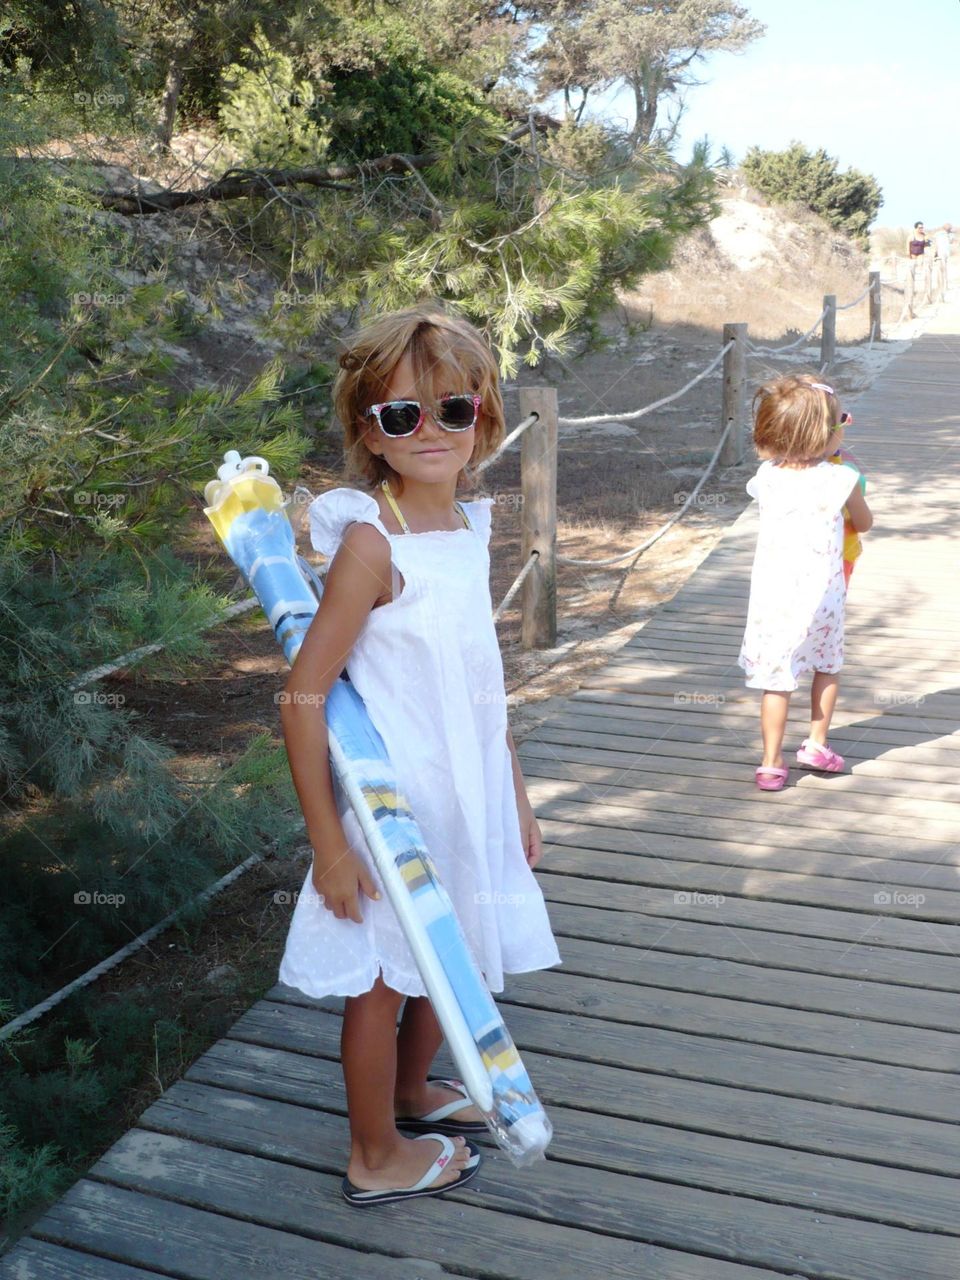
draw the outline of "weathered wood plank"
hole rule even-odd
[[[668,921],[691,920],[715,927],[740,926],[747,930],[762,928],[790,933],[804,932],[814,939],[833,939],[855,948],[860,946],[883,947],[912,953],[921,961],[930,954],[955,960],[960,948],[960,928],[954,925],[887,915],[875,915],[867,920],[859,913],[809,905],[780,903],[769,899],[760,902],[725,891],[722,926],[718,923],[716,902],[689,894],[681,899],[673,888],[631,883],[604,876],[603,867],[597,869],[596,878],[566,873],[549,863],[538,868],[538,878],[548,903],[571,902],[585,907],[599,906],[622,913],[642,912]]]
[[[941,1155],[954,1144],[954,1155],[933,1169],[944,1173],[960,1167],[960,1152],[939,1089],[952,1090],[954,1077],[881,1064],[866,1066],[859,1060],[701,1034],[698,1028],[644,1027],[640,1035],[630,1026],[595,1015],[587,1017],[576,1011],[559,1020],[549,1010],[513,1002],[508,991],[502,1000],[512,1033],[523,1051],[557,1056],[559,1062],[548,1061],[539,1068],[566,1092],[545,1094],[560,1104],[590,1110],[601,1109],[638,1118],[633,1107],[645,1105],[633,1095],[668,1087],[663,1075],[697,1082],[696,1086],[721,1085],[821,1103],[827,1100],[841,1105],[830,1112],[841,1123],[840,1109],[857,1108],[858,1126],[870,1131],[870,1110],[884,1113],[873,1118],[885,1126],[895,1114],[907,1118],[907,1127],[933,1119],[953,1135],[938,1144]],[[261,1002],[232,1029],[230,1038],[275,1048],[339,1057],[339,1027],[321,1011],[292,1002]],[[799,1132],[782,1142],[809,1150],[856,1154],[834,1146],[835,1131],[828,1125],[829,1135]],[[641,1071],[643,1078],[631,1080],[620,1073],[597,1102],[590,1080],[601,1066]],[[684,1121],[684,1126],[753,1137],[756,1131],[718,1128],[720,1121],[713,1116]],[[921,1149],[908,1159],[887,1149],[886,1162],[930,1170]],[[752,1106],[749,1099],[723,1099],[739,1115],[739,1102]],[[884,1163],[883,1148],[873,1147],[869,1158]],[[570,1058],[571,1045],[577,1048],[577,1058]]]
[[[153,1269],[147,1271],[105,1258],[63,1247],[29,1237],[22,1240],[7,1254],[0,1258],[0,1276],[5,1280],[147,1280],[156,1279],[161,1273]]]
[[[359,1228],[355,1247],[349,1248],[320,1243],[316,1237],[277,1230],[83,1178],[34,1225],[33,1233],[41,1238],[80,1250],[106,1253],[117,1259],[184,1280],[264,1280],[265,1275],[289,1280],[316,1280],[318,1272],[327,1280],[357,1280],[358,1275],[375,1280],[444,1280],[452,1274],[437,1265],[426,1270],[417,1258],[389,1257],[365,1250]]]
[[[802,1259],[806,1275],[828,1277],[840,1271],[854,1280],[900,1280],[908,1259],[919,1274],[946,1278],[960,1260],[960,1241],[955,1237],[909,1231],[872,1221],[868,1232],[859,1220],[738,1196],[550,1160],[524,1171],[514,1170],[499,1152],[490,1152],[486,1168],[472,1188],[448,1193],[446,1200],[498,1209],[512,1216],[508,1231],[522,1231],[525,1219],[587,1229],[611,1237],[680,1248],[710,1256],[786,1270]],[[346,1146],[346,1120],[324,1112],[180,1082],[172,1087],[144,1116],[143,1123],[188,1138],[211,1141],[284,1161],[319,1163],[328,1172],[329,1149]],[[280,1204],[302,1207],[303,1196],[294,1192]]]
[[[854,946],[810,935],[705,923],[697,920],[665,919],[660,916],[550,901],[549,914],[556,937],[577,938],[692,956],[735,960],[774,970],[790,970],[799,975],[810,973],[960,994],[960,966],[955,959],[876,946],[862,942]]]
[[[122,1186],[186,1202],[209,1211],[253,1221],[263,1226],[355,1248],[361,1236],[364,1249],[420,1259],[424,1278],[446,1275],[442,1264],[454,1262],[460,1275],[504,1275],[519,1280],[541,1280],[545,1272],[569,1280],[580,1280],[600,1267],[623,1280],[647,1273],[684,1280],[711,1280],[710,1266],[731,1280],[758,1280],[769,1272],[748,1270],[623,1239],[610,1239],[561,1223],[509,1216],[481,1205],[481,1181],[502,1176],[488,1147],[489,1166],[454,1200],[451,1194],[441,1203],[424,1198],[362,1214],[342,1200],[339,1189],[346,1136],[343,1121],[312,1109],[258,1101],[251,1107],[231,1107],[245,1097],[222,1088],[156,1112],[157,1130],[134,1129],[115,1145],[95,1167],[96,1174]],[[357,1255],[358,1276],[366,1276],[364,1255]],[[317,1245],[319,1261],[325,1258],[325,1248]]]
[[[550,1113],[555,1132],[550,1159],[615,1170],[816,1209],[828,1205],[838,1212],[908,1227],[960,1234],[960,1182],[955,1178],[929,1175],[839,1158],[835,1150],[828,1158],[776,1144],[750,1142],[663,1123],[638,1122],[618,1115],[614,1123],[603,1111],[587,1111],[551,1104]],[[322,1097],[322,1110],[346,1115],[346,1099],[337,1063],[245,1044],[223,1042],[191,1067],[190,1081],[314,1108]],[[537,1072],[551,1090],[554,1078],[566,1074],[566,1063],[560,1061]],[[111,1171],[103,1174],[117,1180]]]

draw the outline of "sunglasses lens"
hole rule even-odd
[[[402,436],[410,434],[416,429],[420,419],[420,407],[416,402],[408,401],[397,401],[384,405],[380,410],[380,422],[384,433],[390,436]]]
[[[438,421],[447,428],[464,430],[474,425],[476,418],[476,410],[473,395],[453,395],[441,398],[438,410]]]

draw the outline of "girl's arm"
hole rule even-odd
[[[508,725],[506,732],[506,740],[511,756],[514,783],[522,840],[527,863],[531,867],[535,866],[542,858],[542,834],[528,797],[521,769],[511,731]]]
[[[390,551],[381,534],[371,526],[359,522],[348,528],[327,572],[321,601],[288,679],[281,702],[281,721],[292,775],[314,852],[313,884],[337,918],[361,922],[358,888],[374,899],[379,896],[363,860],[349,847],[338,812],[328,754],[329,748],[323,700],[345,666],[355,642],[377,600],[390,590]]]
[[[869,507],[861,491],[858,477],[851,493],[846,500],[845,505],[849,519],[855,531],[860,533],[868,531],[873,526],[873,517]]]

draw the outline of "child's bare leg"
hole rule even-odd
[[[826,744],[830,726],[838,695],[839,685],[838,675],[819,671],[814,674],[811,691],[811,705],[810,740],[820,745]]]
[[[761,701],[761,729],[763,741],[763,756],[762,765],[766,767],[783,767],[782,747],[791,696],[789,692],[773,691],[766,690]]]
[[[397,1036],[397,1066],[395,1100],[397,1115],[407,1117],[423,1115],[455,1100],[458,1094],[444,1087],[427,1082],[428,1073],[443,1039],[443,1034],[430,1001],[427,997],[409,997],[406,1003]],[[456,1112],[450,1119],[474,1122],[481,1121],[483,1117],[477,1109],[464,1103],[464,1109]]]
[[[397,1132],[394,1114],[397,1045],[396,1014],[403,996],[386,986],[380,977],[368,993],[346,999],[341,1040],[341,1059],[345,1079],[352,1145],[346,1174],[353,1184],[368,1191],[410,1186],[421,1178],[442,1150],[438,1142],[410,1139]],[[454,1137],[455,1155],[434,1182],[437,1186],[455,1180],[469,1156],[462,1137]]]

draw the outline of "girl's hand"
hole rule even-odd
[[[542,833],[532,807],[528,799],[525,797],[518,802],[518,812],[522,840],[527,863],[531,868],[535,867],[542,857],[543,853]]]
[[[361,892],[373,900],[379,900],[380,894],[364,861],[349,845],[345,837],[342,849],[322,861],[314,854],[312,881],[315,890],[322,898],[324,906],[334,914],[337,919],[349,919],[362,924],[359,900]]]

